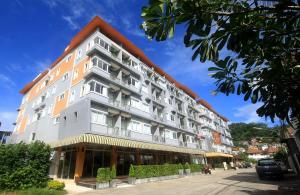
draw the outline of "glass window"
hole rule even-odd
[[[89,83],[90,89],[90,91],[95,91],[95,82],[93,81]]]
[[[143,133],[147,134],[151,134],[151,125],[145,124],[144,123]]]
[[[91,122],[94,123],[100,124],[103,125],[107,125],[107,115],[105,113],[94,110],[92,110],[91,113]]]

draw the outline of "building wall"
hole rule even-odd
[[[53,68],[28,92],[24,95],[13,137],[14,141],[23,141],[28,142],[32,140],[33,132],[36,139],[49,142],[85,133],[108,134],[109,128],[104,125],[91,123],[91,110],[94,103],[108,115],[117,114],[119,117],[113,127],[122,130],[122,117],[126,116],[143,124],[151,125],[151,135],[132,131],[130,139],[142,140],[152,142],[154,135],[165,138],[164,144],[180,145],[180,142],[187,142],[186,147],[196,147],[198,143],[201,149],[211,151],[211,150],[231,152],[232,141],[227,122],[201,104],[197,104],[196,100],[155,72],[147,66],[97,30],[93,33],[75,49]],[[115,89],[117,95],[114,99],[89,91],[89,83],[92,79],[105,87],[102,89],[108,94]],[[116,75],[112,77],[113,73],[108,73],[97,67],[92,67],[92,61],[95,56],[110,65]],[[115,57],[102,46],[93,42],[97,36],[111,47],[119,50],[119,54]],[[137,87],[130,86],[120,81],[133,77],[139,83]],[[178,142],[166,136],[164,132],[166,129],[177,132]],[[124,55],[136,63],[136,69],[133,64],[127,65],[122,62]],[[192,140],[200,133],[204,134],[205,139],[200,141],[196,139],[195,143],[189,142],[188,139]],[[131,99],[129,104],[123,105],[122,98],[127,96]],[[145,104],[149,104],[149,110],[145,111]],[[178,104],[181,104],[181,109],[178,109]],[[136,99],[140,103],[133,103]],[[42,96],[46,98],[41,101]],[[219,134],[218,138],[214,135]]]

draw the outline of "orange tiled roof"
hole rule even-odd
[[[55,61],[51,66],[51,68],[55,67],[62,59],[74,49],[91,34],[98,28],[99,28],[101,32],[115,42],[122,45],[122,47],[126,49],[130,53],[152,68],[162,76],[163,76],[176,86],[184,91],[189,95],[195,99],[197,99],[198,95],[184,85],[178,82],[169,75],[163,71],[160,67],[155,64],[136,46],[115,29],[103,20],[100,17],[96,16],[73,38],[68,46],[61,56],[55,60]],[[40,80],[36,79],[28,84],[19,92],[25,94]]]
[[[277,147],[273,147],[271,146],[269,147],[264,151],[269,154],[270,154],[278,152],[279,148]]]
[[[261,154],[262,152],[262,151],[258,149],[260,148],[255,147],[249,147],[247,151],[248,154]]]

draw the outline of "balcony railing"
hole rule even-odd
[[[165,138],[159,135],[153,135],[152,138],[153,142],[165,143],[166,142]]]

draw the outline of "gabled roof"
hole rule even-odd
[[[152,68],[162,76],[163,76],[177,87],[185,92],[193,98],[196,99],[198,98],[198,95],[184,85],[178,82],[169,75],[163,71],[160,67],[155,64],[144,54],[142,50],[141,50],[125,37],[115,29],[103,20],[100,17],[96,16],[73,38],[61,56],[55,60],[55,61],[51,66],[51,68],[55,67],[60,61],[74,49],[98,28],[99,28],[102,33],[118,44],[122,45],[123,48],[133,55],[139,59],[147,65]],[[43,76],[42,76],[27,84],[20,92],[20,93],[24,94],[28,92],[45,74],[43,72]]]

